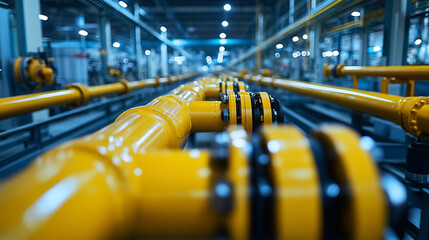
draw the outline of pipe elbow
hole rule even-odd
[[[429,97],[408,97],[403,100],[399,103],[399,107],[398,112],[401,119],[400,121],[402,128],[414,136],[423,139],[429,139]]]

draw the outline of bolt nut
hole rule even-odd
[[[220,97],[221,102],[224,103],[228,103],[229,99],[227,94],[221,94]]]
[[[230,118],[228,109],[223,109],[221,113],[221,117],[222,121],[229,122]]]

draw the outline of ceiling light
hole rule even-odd
[[[202,70],[204,71],[208,71],[208,66],[204,65],[203,67],[202,65]]]
[[[226,34],[225,33],[221,33],[220,32],[219,37],[223,39],[226,38]]]
[[[283,48],[283,44],[280,43],[276,45],[277,50],[278,49],[282,49]]]
[[[333,54],[333,52],[331,51],[327,51],[326,54],[327,57],[331,57]]]
[[[280,53],[276,52],[275,55],[276,58],[280,58]]]
[[[227,40],[225,39],[220,39],[219,43],[222,44],[226,44],[227,42]]]
[[[379,46],[374,46],[373,48],[374,52],[376,52],[381,51],[381,47]]]
[[[422,41],[421,39],[416,39],[414,43],[416,44],[414,45],[419,45],[423,42]]]
[[[225,4],[223,8],[224,8],[225,11],[230,11],[231,9],[231,5],[229,4]]]
[[[339,51],[336,50],[332,52],[333,56],[338,56],[339,55]]]
[[[225,47],[224,46],[220,46],[219,49],[219,51],[223,52],[224,50],[225,52]]]
[[[299,37],[298,36],[294,36],[292,39],[293,42],[295,42],[299,41]]]
[[[145,55],[149,56],[151,53],[151,51],[150,50],[146,50],[145,53]]]
[[[167,28],[163,26],[160,27],[161,32],[166,32],[167,30]]]
[[[113,45],[113,47],[118,48],[120,47],[120,43],[118,42],[114,42]]]
[[[47,21],[48,19],[49,18],[45,15],[39,14],[39,19],[43,21]]]
[[[358,11],[353,11],[351,14],[351,16],[356,17],[358,17],[362,14]]]
[[[306,34],[305,34],[301,37],[305,40],[309,39],[308,38],[308,35]]]
[[[119,1],[119,5],[124,8],[127,8],[128,5],[126,5],[128,4],[123,1]]]
[[[84,37],[88,35],[88,32],[84,30],[80,30],[78,33],[79,35],[84,36]]]
[[[222,24],[223,27],[227,27],[229,25],[228,21],[223,21]]]

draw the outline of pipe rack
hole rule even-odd
[[[403,97],[380,93],[331,86],[277,78],[263,77],[259,75],[241,74],[237,74],[238,77],[249,81],[263,85],[267,85],[284,89],[298,94],[312,97],[333,103],[359,112],[368,114],[391,121],[401,126],[404,130],[413,135],[420,138],[425,139],[429,138],[429,97]]]
[[[156,98],[147,105],[133,108],[121,114],[114,123],[92,134],[61,145],[40,156],[26,169],[0,185],[0,238],[11,239],[97,239],[152,238],[211,238],[226,231],[231,239],[249,239],[251,235],[258,239],[268,236],[274,236],[278,239],[320,239],[322,234],[328,238],[365,239],[381,239],[389,220],[388,208],[393,208],[385,194],[377,168],[369,153],[361,146],[359,136],[353,131],[342,126],[324,125],[309,138],[292,126],[264,126],[251,140],[248,133],[232,122],[228,131],[216,136],[213,150],[178,150],[184,145],[189,134],[195,128],[201,131],[222,131],[225,125],[218,112],[235,104],[222,101],[204,102],[207,96],[216,92],[211,86],[215,86],[219,94],[236,95],[246,109],[250,107],[246,101],[255,96],[247,92],[233,92],[234,85],[227,82],[221,83],[215,78],[204,78],[180,86],[166,95]],[[348,190],[345,197],[325,199],[332,208],[326,209],[323,190],[326,184]],[[324,221],[328,215],[349,223],[347,226],[336,226],[331,230]],[[310,142],[327,149],[318,149],[331,154],[314,154]],[[261,105],[272,97],[259,92]],[[329,166],[318,170],[320,164]],[[329,173],[328,168],[334,169],[335,174]],[[223,93],[219,85],[225,85]],[[261,120],[268,117],[262,114]]]
[[[77,107],[86,104],[90,99],[113,94],[125,94],[144,87],[156,86],[160,84],[170,83],[192,77],[197,74],[193,73],[176,76],[148,79],[139,81],[129,82],[125,80],[121,80],[116,83],[95,86],[87,87],[81,84],[74,84],[68,85],[66,90],[60,90],[38,93],[2,98],[0,100],[0,120],[11,117],[59,105],[69,104],[74,107]]]

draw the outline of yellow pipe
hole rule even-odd
[[[192,127],[192,132],[219,132],[224,130],[228,126],[228,122],[222,121],[221,117],[221,113],[223,109],[228,109],[227,105],[223,104],[219,101],[195,101],[191,102],[188,102],[189,112],[191,117]]]
[[[392,77],[400,79],[424,80],[428,80],[429,71],[429,66],[347,66],[340,64],[334,70],[339,77],[344,77],[348,75],[354,75],[358,77],[370,77],[368,76],[377,77]],[[331,76],[333,69],[331,66],[327,65],[324,68],[324,76],[327,77]]]
[[[75,85],[66,90],[61,90],[17,96],[9,97],[0,99],[0,119],[3,119],[55,106],[60,105],[67,104],[80,103],[78,102],[86,103],[89,99],[106,95],[117,93],[126,93],[130,91],[145,87],[157,85],[158,81],[154,79],[150,79],[148,80],[143,80],[135,82],[129,82],[122,80],[118,83],[109,84],[97,86],[87,87],[80,85]],[[194,75],[185,74],[189,77]],[[82,102],[81,99],[85,99]]]
[[[268,82],[269,78],[265,77],[263,82],[274,87],[282,88],[299,94],[309,96],[323,100],[361,112],[391,121],[400,125],[404,130],[417,137],[425,139],[429,138],[429,97],[403,97],[367,91],[357,90],[347,88],[335,87],[321,84],[307,83],[299,81],[273,78]],[[248,78],[252,82],[254,78]]]

